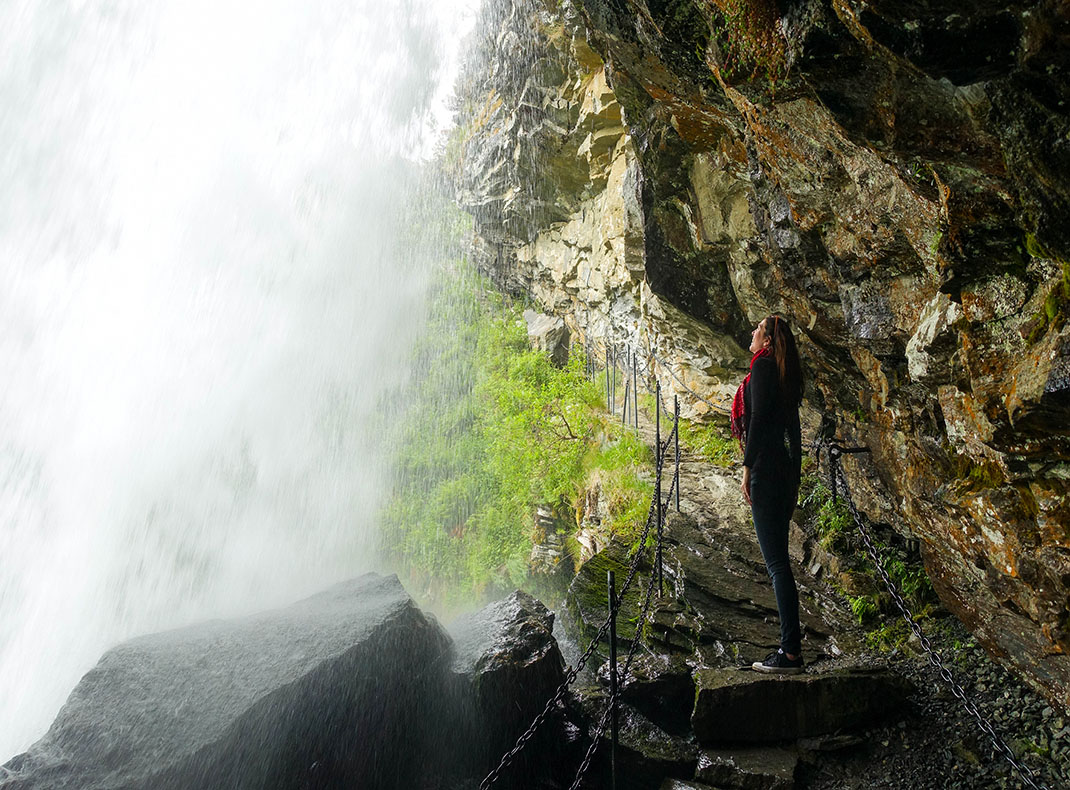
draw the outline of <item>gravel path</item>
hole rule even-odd
[[[923,659],[900,654],[867,656],[866,660],[888,664],[909,678],[916,687],[914,716],[866,734],[866,743],[848,751],[821,755],[820,762],[805,762],[798,786],[812,790],[844,790],[851,788],[955,789],[1028,787],[1005,760],[995,754],[990,742],[935,670]],[[987,656],[961,624],[949,616],[940,632],[930,636],[970,698],[1020,759],[1035,772],[1039,784],[1052,790],[1070,788],[1070,716],[1052,706]]]

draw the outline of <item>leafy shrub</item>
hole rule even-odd
[[[592,472],[597,472],[610,506],[610,531],[633,540],[645,516],[651,488],[637,474],[650,460],[650,450],[605,413],[601,379],[587,380],[583,355],[575,350],[565,367],[556,367],[546,353],[530,350],[524,319],[479,277],[464,266],[441,274],[431,292],[426,333],[412,350],[413,372],[407,388],[392,400],[408,404],[390,430],[396,450],[393,489],[381,516],[380,548],[383,555],[413,580],[417,594],[430,602],[450,604],[466,599],[488,597],[530,584],[529,559],[536,536],[535,512],[538,505],[552,508],[559,523],[569,524]]]
[[[867,628],[866,641],[871,648],[887,650],[905,645],[909,630],[891,596],[887,591],[858,533],[849,510],[843,498],[833,501],[830,489],[815,477],[807,475],[803,479],[802,489],[807,492],[800,502],[807,522],[813,529],[822,548],[838,557],[843,571],[831,584],[846,600],[857,621]],[[870,524],[870,531],[876,550],[889,577],[897,587],[916,619],[924,620],[932,614],[936,598],[931,582],[919,559],[911,556],[901,547],[891,545],[880,537],[891,534],[890,528]],[[843,579],[851,579],[851,583],[845,584]]]

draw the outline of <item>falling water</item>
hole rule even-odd
[[[424,219],[409,206],[438,125],[462,28],[473,15],[472,0],[263,0],[103,0],[12,0],[0,11],[0,368],[0,763],[41,735],[76,681],[107,647],[130,635],[279,604],[370,566],[369,522],[381,483],[373,420],[377,400],[402,378],[403,347],[414,331],[425,278],[418,239]]]

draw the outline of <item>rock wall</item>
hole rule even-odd
[[[640,352],[667,391],[681,395],[685,416],[700,416],[727,400],[743,373],[751,324],[775,310],[793,321],[809,375],[806,404],[848,442],[865,444],[871,453],[847,460],[849,476],[866,513],[920,539],[924,558],[941,598],[992,651],[1064,707],[1070,707],[1070,315],[1070,15],[1067,4],[872,0],[500,0],[488,3],[460,87],[463,111],[452,150],[458,202],[475,216],[479,263],[508,290],[529,292],[543,309],[562,315],[574,336],[600,347],[603,342]]]

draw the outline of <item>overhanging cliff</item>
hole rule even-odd
[[[850,442],[867,445],[870,455],[849,461],[848,473],[868,514],[920,539],[927,568],[942,599],[991,650],[1064,707],[1070,707],[1070,329],[1070,21],[1065,3],[990,3],[731,0],[575,0],[502,0],[488,5],[461,86],[462,109],[454,152],[459,202],[475,216],[480,263],[507,288],[526,291],[584,338],[656,353],[662,386],[679,394],[689,417],[709,409],[690,392],[724,403],[743,373],[750,325],[775,310],[793,319],[808,370],[807,404]]]

